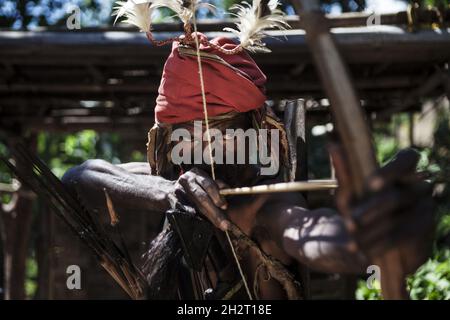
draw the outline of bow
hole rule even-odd
[[[337,131],[341,138],[343,150],[351,172],[350,181],[353,193],[357,196],[361,196],[364,191],[364,187],[368,177],[376,170],[377,166],[369,130],[365,120],[364,115],[347,71],[331,35],[327,24],[327,20],[321,11],[317,0],[300,0],[292,2],[303,22],[306,33],[306,38],[314,59],[320,77],[326,93],[330,100],[331,110],[336,122]],[[404,279],[405,275],[401,261],[401,252],[397,247],[385,253],[382,257],[372,261],[381,268],[381,285],[383,297],[387,299],[408,299]]]

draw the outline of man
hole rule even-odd
[[[231,221],[256,241],[263,251],[275,257],[285,265],[290,265],[295,260],[315,270],[337,273],[363,273],[372,260],[390,248],[401,246],[407,255],[405,270],[409,274],[424,262],[429,251],[433,227],[433,206],[430,187],[418,178],[415,172],[418,156],[413,150],[404,151],[388,165],[378,171],[367,183],[367,193],[363,199],[355,202],[342,183],[337,202],[339,208],[351,212],[353,219],[350,225],[335,210],[328,208],[309,210],[303,197],[297,193],[250,196],[223,197],[218,190],[226,186],[248,186],[281,181],[282,169],[269,176],[261,175],[261,164],[249,163],[250,153],[245,154],[245,164],[213,164],[213,169],[208,161],[195,164],[192,158],[197,143],[201,143],[201,150],[208,156],[209,141],[183,139],[173,142],[172,133],[179,129],[192,134],[195,130],[195,122],[204,120],[201,90],[198,79],[196,54],[192,44],[174,42],[171,53],[165,65],[155,111],[156,124],[149,133],[148,156],[149,163],[134,163],[114,165],[101,160],[90,160],[68,171],[62,180],[88,207],[106,211],[103,192],[106,187],[118,212],[126,212],[128,208],[147,210],[155,213],[154,221],[162,221],[167,210],[178,207],[192,207],[222,231],[228,230]],[[223,134],[223,140],[213,139],[227,152],[227,145],[233,145],[235,153],[240,148],[248,148],[249,144],[241,144],[233,137],[227,137],[225,129],[279,129],[279,142],[273,137],[266,146],[270,148],[278,142],[279,162],[288,168],[285,138],[282,126],[265,105],[264,85],[266,78],[251,57],[243,51],[233,55],[223,53],[236,48],[234,42],[225,38],[214,39],[207,45],[203,35],[199,35],[206,97],[209,115],[209,129]],[[261,271],[260,265],[251,252],[242,256],[243,268],[250,286],[258,289],[253,293],[261,298],[284,298],[281,286]],[[192,151],[184,163],[177,163],[173,150],[177,146],[181,153]],[[208,136],[205,122],[201,126],[202,135]],[[212,179],[213,171],[216,179]]]

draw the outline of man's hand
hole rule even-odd
[[[348,219],[348,226],[356,241],[357,245],[371,261],[393,247],[399,247],[407,258],[405,262],[405,273],[412,273],[427,259],[430,251],[435,223],[434,214],[434,205],[431,195],[432,189],[431,185],[423,180],[423,176],[416,172],[416,166],[419,159],[418,153],[411,149],[400,151],[391,162],[377,171],[369,180],[367,184],[367,193],[365,197],[355,203],[351,200],[350,192],[346,190],[341,190],[338,195],[338,204],[341,210],[349,212],[352,219]]]
[[[234,206],[229,206],[226,200],[220,193],[220,189],[229,187],[220,180],[213,181],[207,173],[199,169],[194,168],[179,177],[175,185],[175,193],[177,200],[181,203],[185,199],[194,204],[203,215],[218,228],[223,231],[227,231],[231,221],[240,228],[245,234],[250,234],[255,223],[257,214],[268,198],[268,195],[259,195],[246,198],[242,197],[243,201],[238,204],[234,203]]]
[[[225,187],[225,184],[219,181],[215,181],[210,178],[209,175],[200,169],[195,168],[180,176],[175,185],[175,194],[178,199],[186,198],[194,204],[202,214],[208,218],[215,226],[223,231],[227,230],[229,226],[229,222],[225,214],[228,205],[224,197],[219,192],[220,188]]]

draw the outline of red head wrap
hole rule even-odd
[[[264,86],[267,78],[258,67],[253,59],[244,51],[231,55],[227,55],[209,46],[199,45],[202,53],[202,66],[208,112],[208,116],[215,116],[233,111],[244,112],[260,108],[266,99]],[[158,123],[174,124],[199,119],[204,119],[201,90],[198,69],[198,63],[195,54],[195,50],[184,50],[178,42],[173,42],[172,51],[165,64],[156,102],[155,118]],[[211,42],[229,50],[234,49],[237,45],[230,39],[222,37],[211,40]],[[203,34],[198,35],[204,38]]]

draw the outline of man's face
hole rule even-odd
[[[246,113],[232,119],[210,125],[211,145],[211,151],[214,161],[214,167],[216,179],[221,180],[226,183],[231,187],[244,186],[256,182],[259,172],[259,168],[257,164],[251,164],[250,158],[252,154],[255,156],[255,142],[250,138],[242,139],[235,134],[236,130],[241,129],[241,132],[250,132],[255,131],[254,135],[256,139],[257,131],[253,129],[250,117]],[[173,129],[184,129],[189,132],[189,136],[185,136],[174,143],[181,156],[185,156],[182,166],[183,170],[187,171],[195,167],[207,172],[211,174],[209,145],[206,132],[206,126],[202,122],[175,125]]]

